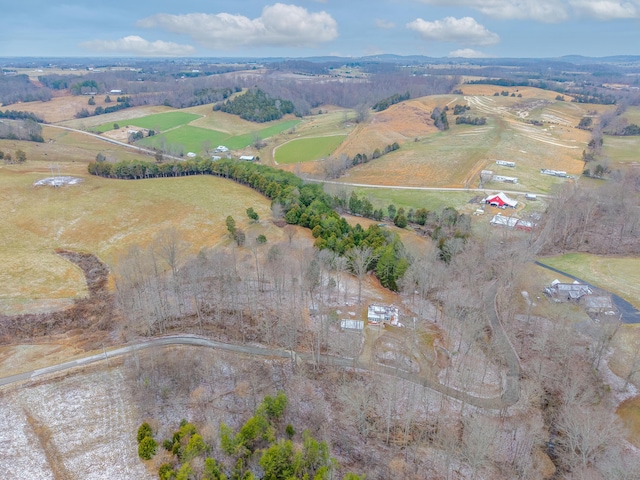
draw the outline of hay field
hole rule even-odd
[[[616,162],[624,164],[640,164],[640,136],[620,136],[604,135],[603,152],[605,156],[612,159]]]
[[[156,114],[130,119],[129,122],[132,126],[136,126],[142,128],[163,131],[178,127],[190,123],[191,121],[201,118],[198,115],[181,111],[174,111],[170,112]],[[108,122],[91,129],[101,133],[113,129],[113,122]]]
[[[381,112],[373,113],[367,121],[358,125],[341,146],[336,150],[335,155],[347,154],[350,158],[359,153],[372,154],[376,148],[382,149],[386,146],[397,142],[401,144],[437,132],[430,117],[433,107],[432,102],[440,102],[441,107],[452,99],[447,96],[434,96],[421,99],[411,100],[394,105]]]
[[[42,132],[45,142],[41,143],[11,140],[0,140],[0,150],[13,154],[16,149],[21,149],[27,154],[28,166],[36,171],[43,173],[50,171],[50,165],[63,165],[81,162],[85,172],[87,162],[93,161],[98,153],[103,153],[111,161],[141,159],[148,160],[152,158],[135,151],[105,142],[87,135],[44,125]]]
[[[18,105],[10,105],[2,109],[26,111],[34,113],[47,122],[52,123],[57,123],[69,120],[75,119],[75,115],[81,110],[85,108],[91,112],[98,106],[108,106],[115,105],[115,96],[110,103],[105,104],[104,100],[106,96],[105,94],[94,95],[95,105],[87,105],[90,97],[86,95],[72,96],[70,95],[52,98],[50,101],[44,102],[39,101],[22,103]],[[95,118],[104,118],[104,116],[98,116]],[[79,119],[83,121],[88,119]]]
[[[593,255],[584,253],[572,253],[559,256],[540,259],[540,262],[566,272],[618,295],[633,304],[636,308],[640,308],[640,258],[630,257],[614,257]]]
[[[347,135],[336,134],[328,136],[314,137],[295,139],[288,142],[278,147],[275,160],[280,164],[292,164],[306,162],[315,160],[330,156],[333,151],[342,143]]]
[[[410,130],[402,130],[406,140],[400,142],[401,148],[372,162],[351,169],[344,178],[345,182],[381,185],[455,187],[474,187],[479,185],[479,174],[482,169],[491,169],[496,175],[516,176],[520,182],[516,185],[496,183],[486,185],[492,189],[505,189],[549,193],[556,184],[567,180],[540,174],[540,169],[564,170],[570,175],[580,175],[583,169],[582,152],[590,138],[589,133],[575,128],[569,124],[582,116],[582,109],[566,111],[566,103],[549,99],[551,92],[534,89],[526,89],[522,98],[510,97],[444,95],[429,97],[399,104],[373,116],[365,126],[360,126],[343,144],[337,152],[359,145],[372,145],[380,139],[375,133],[369,134],[368,129],[380,122],[377,115],[399,116],[398,123],[387,122],[387,128],[399,127],[402,120],[409,118],[401,107],[406,103],[414,108],[421,106],[422,117],[414,116],[411,122],[423,128],[429,122],[429,131],[415,138],[409,136]],[[487,124],[479,126],[457,125],[451,111],[454,104],[468,104],[471,108],[463,115],[487,118]],[[436,130],[429,116],[434,107],[450,107],[448,117],[450,129],[442,132]],[[527,123],[531,112],[547,116],[547,122],[554,121],[541,127]],[[517,167],[512,169],[495,166],[495,160],[516,161]],[[541,98],[526,97],[538,93]],[[387,139],[394,134],[387,131]],[[585,112],[590,106],[582,106]]]
[[[59,258],[54,251],[57,247],[94,253],[112,267],[119,256],[132,244],[148,245],[160,229],[174,227],[182,232],[193,254],[226,239],[225,217],[232,214],[241,228],[248,228],[245,210],[252,206],[264,221],[270,218],[270,202],[257,192],[230,181],[210,176],[201,176],[133,181],[106,179],[89,176],[86,172],[86,163],[70,162],[60,164],[60,174],[82,177],[82,184],[58,188],[32,186],[34,182],[50,175],[47,163],[29,161],[21,166],[3,166],[0,170],[0,196],[4,210],[0,223],[0,237],[4,246],[0,254],[0,262],[7,267],[0,272],[0,312],[20,311],[34,299],[68,299],[85,293],[86,286],[82,274],[74,265]],[[278,234],[265,231],[268,238]],[[268,231],[269,222],[261,222]],[[248,229],[263,228],[258,224]]]

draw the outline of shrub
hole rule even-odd
[[[156,453],[157,447],[157,443],[152,437],[148,436],[143,438],[139,445],[138,450],[138,454],[141,459],[146,460],[150,460]]]
[[[147,437],[153,437],[153,433],[150,425],[146,422],[143,422],[138,429],[137,434],[137,441],[139,445],[143,439]]]

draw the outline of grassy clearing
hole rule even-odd
[[[292,164],[316,160],[324,157],[328,157],[340,144],[346,137],[346,135],[334,135],[314,138],[304,138],[293,140],[279,147],[277,151],[275,160],[279,163],[286,164]]]
[[[0,309],[18,307],[35,298],[66,298],[84,294],[85,287],[82,275],[75,266],[54,255],[55,248],[64,248],[95,253],[112,267],[130,244],[148,245],[160,229],[172,227],[179,229],[190,244],[192,253],[214,245],[226,237],[225,217],[233,215],[240,227],[247,228],[246,208],[253,207],[263,220],[270,218],[270,202],[251,189],[226,180],[210,176],[158,179],[139,181],[113,180],[88,176],[85,164],[71,163],[61,165],[61,174],[83,177],[81,185],[57,188],[31,186],[46,175],[48,165],[30,161],[21,166],[1,167],[0,188],[3,210],[0,232],[4,247],[0,253],[0,263],[6,266],[0,274]]]
[[[604,156],[612,159],[616,162],[625,163],[636,163],[640,162],[640,156],[638,152],[640,151],[640,136],[618,136],[606,135],[604,138],[603,147]]]
[[[543,258],[540,262],[566,272],[618,295],[640,309],[640,258],[626,257],[609,257],[580,253],[572,253],[554,257]]]
[[[200,116],[192,113],[177,111],[170,112],[151,115],[127,120],[129,124],[142,128],[164,131],[187,124],[201,117]],[[101,133],[113,129],[113,122],[108,122],[94,128],[95,130]]]

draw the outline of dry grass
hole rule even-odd
[[[50,187],[33,187],[33,182],[50,175],[47,163],[28,161],[25,165],[1,167],[0,190],[4,212],[0,226],[0,237],[5,247],[0,254],[0,262],[6,266],[0,275],[0,304],[3,312],[20,311],[34,299],[64,299],[85,294],[86,287],[82,274],[74,265],[59,258],[54,251],[58,248],[93,252],[112,267],[120,254],[133,244],[148,245],[161,229],[173,227],[180,229],[193,254],[205,247],[210,247],[226,238],[225,217],[232,214],[240,227],[248,228],[245,210],[252,206],[263,220],[271,218],[269,201],[253,190],[230,181],[210,176],[157,179],[138,181],[114,180],[88,176],[85,163],[60,163],[61,174],[81,177],[84,181],[79,185],[55,189]],[[268,238],[278,234],[269,232],[268,222],[264,222]],[[253,225],[248,230],[259,229],[260,225]]]
[[[68,121],[69,126],[75,126],[78,128],[82,125],[95,125],[114,120],[120,120],[124,118],[132,118],[131,115],[134,111],[136,117],[151,113],[150,110],[155,110],[155,107],[140,107],[124,110],[110,114],[84,118],[85,119],[75,119],[75,115],[84,108],[92,112],[96,107],[101,106],[105,107],[115,105],[116,96],[111,95],[112,99],[111,103],[104,104],[105,94],[94,95],[95,105],[88,105],[89,96],[82,95],[78,96],[73,96],[69,95],[53,98],[49,101],[45,102],[32,102],[22,103],[18,105],[10,105],[7,109],[32,112],[49,123],[57,123]],[[161,107],[162,111],[166,111],[167,107]]]
[[[616,413],[623,421],[628,433],[627,438],[631,444],[640,449],[640,397],[635,397],[623,402],[618,408]]]
[[[369,163],[351,169],[345,178],[347,182],[382,185],[429,186],[447,187],[478,186],[480,169],[490,169],[499,174],[518,177],[520,184],[509,188],[546,193],[563,180],[556,177],[544,176],[539,173],[541,168],[563,170],[573,175],[581,174],[583,167],[581,155],[589,139],[589,133],[569,126],[581,113],[568,114],[553,108],[565,108],[566,102],[555,101],[553,93],[536,89],[522,89],[523,97],[463,96],[446,95],[427,97],[396,105],[372,117],[366,124],[358,126],[337,151],[347,153],[372,150],[376,146],[398,140],[402,148]],[[450,109],[454,104],[467,104],[472,107],[466,114],[473,117],[485,116],[488,120],[485,126],[455,125],[455,117],[449,113],[450,130],[438,133],[429,117],[433,108],[448,105]],[[548,121],[556,122],[538,128],[526,122],[532,111],[541,115],[547,110]],[[518,168],[512,169],[495,166],[496,159],[515,161]],[[488,186],[496,189],[507,188],[497,183]],[[479,92],[487,90],[480,87]]]

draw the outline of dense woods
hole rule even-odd
[[[249,91],[223,103],[214,105],[214,110],[220,110],[227,113],[235,114],[246,120],[257,122],[266,122],[279,119],[286,114],[293,113],[294,109],[293,103],[279,98],[271,98],[266,93],[259,89]]]

